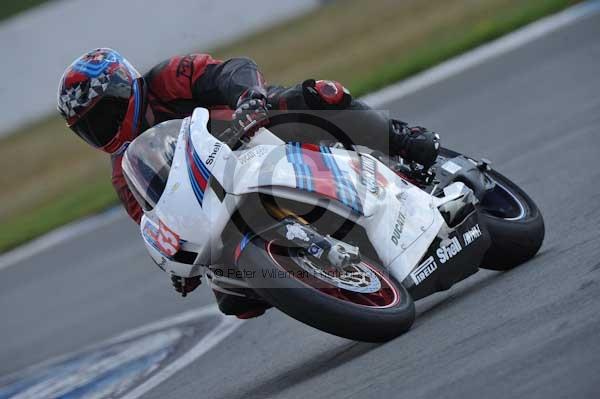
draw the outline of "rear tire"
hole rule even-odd
[[[271,247],[272,242],[268,242],[256,237],[244,249],[238,261],[238,268],[253,277],[246,279],[251,288],[271,304],[290,316],[317,329],[342,337],[357,341],[380,342],[392,339],[409,330],[415,319],[415,309],[413,301],[407,290],[380,266],[370,261],[362,263],[377,275],[383,287],[388,287],[395,295],[388,305],[378,307],[350,302],[327,293],[328,291],[343,290],[336,288],[319,289],[309,285],[288,273],[282,278],[281,272],[289,271],[281,255],[274,256]]]
[[[485,210],[485,197],[482,202],[481,219],[485,224],[491,236],[491,246],[486,253],[482,262],[482,268],[502,271],[509,270],[525,262],[534,257],[541,247],[545,234],[545,228],[543,218],[538,208],[531,198],[518,186],[496,171],[491,171],[486,173],[513,196],[522,205],[520,217],[507,218],[499,216]]]

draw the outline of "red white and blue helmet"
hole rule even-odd
[[[91,51],[76,59],[64,72],[59,84],[58,93],[58,110],[66,120],[68,126],[80,137],[93,146],[111,153],[118,151],[126,142],[131,140],[139,122],[139,117],[142,111],[141,75],[127,60],[114,50],[107,48],[100,48]],[[125,122],[134,126],[122,126]]]

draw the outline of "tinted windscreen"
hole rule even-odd
[[[146,131],[132,142],[128,148],[123,159],[123,170],[127,183],[136,199],[145,210],[151,210],[159,200],[165,188],[174,155],[182,120],[172,120],[160,124]]]

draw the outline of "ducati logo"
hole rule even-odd
[[[398,214],[391,238],[391,241],[397,246],[401,237],[404,226],[406,219],[404,214],[401,209]]]

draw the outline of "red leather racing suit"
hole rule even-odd
[[[224,62],[217,60],[206,54],[192,54],[173,57],[157,65],[144,75],[142,80],[144,102],[142,111],[138,117],[138,132],[129,132],[124,136],[134,138],[150,127],[167,120],[184,118],[190,115],[196,107],[205,107],[211,111],[211,118],[222,119],[230,118],[240,95],[247,89],[265,90],[262,77],[255,63],[247,58],[235,58]],[[142,210],[127,186],[122,170],[121,161],[126,145],[120,145],[120,150],[111,156],[112,166],[112,183],[121,201],[132,219],[139,223],[142,215]],[[125,116],[126,120],[135,118],[134,112],[130,112]],[[135,125],[130,121],[121,126],[130,126]]]
[[[211,120],[230,120],[239,98],[247,89],[265,93],[270,110],[351,108],[358,110],[370,109],[365,105],[353,99],[344,87],[336,81],[313,81],[313,89],[307,97],[306,87],[301,84],[292,87],[266,86],[256,64],[248,58],[234,58],[224,62],[217,60],[206,54],[191,54],[171,58],[157,65],[144,75],[141,82],[143,100],[141,112],[128,111],[121,129],[138,126],[137,131],[121,131],[118,137],[126,137],[122,143],[116,143],[115,147],[120,149],[111,155],[112,167],[112,184],[131,218],[139,224],[142,214],[142,210],[129,189],[123,175],[121,160],[129,142],[149,128],[166,120],[181,119],[190,116],[196,107],[204,107],[210,111]],[[379,118],[387,125],[388,121]]]

